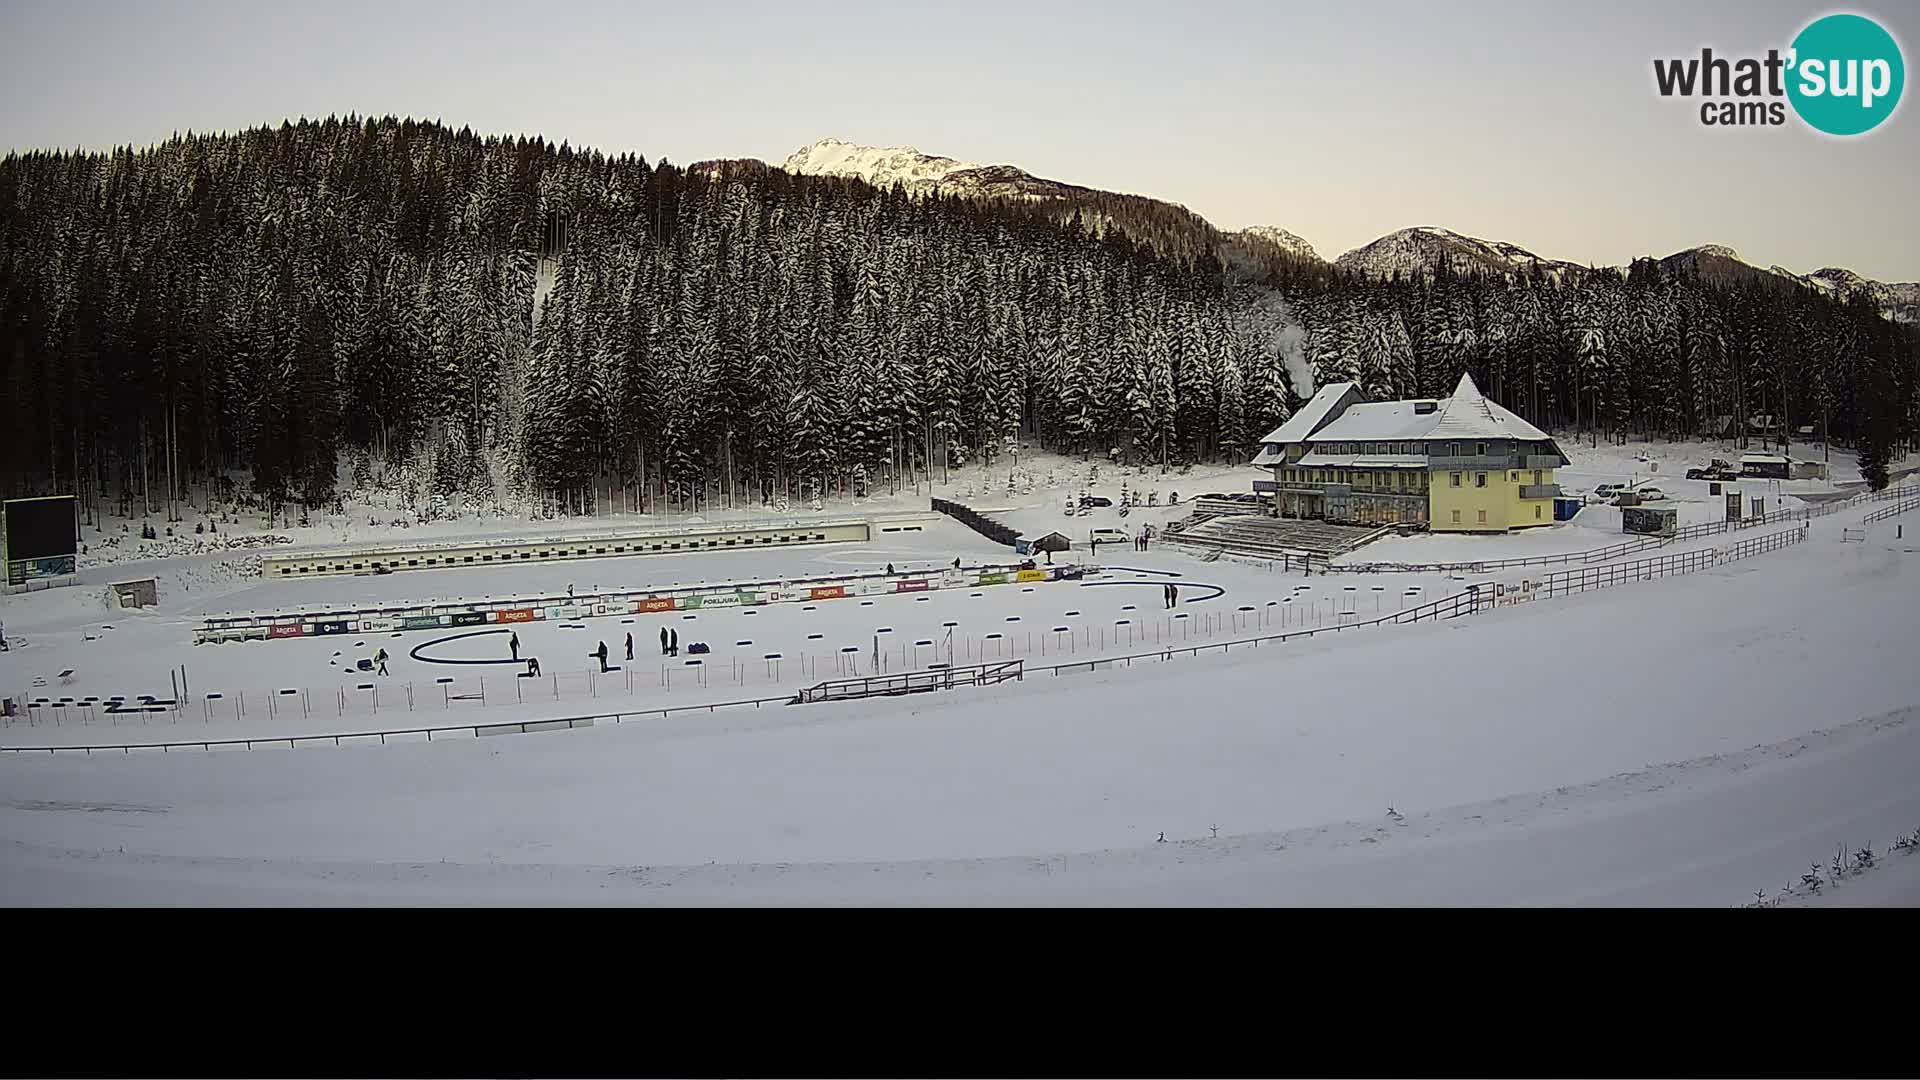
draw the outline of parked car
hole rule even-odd
[[[1604,483],[1595,487],[1592,492],[1592,496],[1596,499],[1603,502],[1609,501],[1626,489],[1626,485],[1614,483]]]
[[[1116,528],[1096,528],[1089,531],[1089,543],[1116,543],[1129,541],[1131,537],[1123,530]]]
[[[1663,491],[1656,487],[1646,486],[1634,489],[1634,492],[1641,501],[1658,501],[1668,498]]]

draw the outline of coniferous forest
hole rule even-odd
[[[143,151],[12,153],[0,165],[0,489],[10,495],[68,491],[122,508],[250,496],[275,504],[330,505],[338,484],[379,480],[482,505],[665,509],[723,497],[747,504],[885,489],[1006,453],[1012,442],[1155,462],[1241,459],[1320,382],[1351,377],[1375,396],[1445,395],[1464,370],[1492,397],[1544,427],[1609,435],[1694,436],[1734,416],[1773,415],[1789,433],[1807,425],[1881,463],[1916,434],[1916,328],[1884,319],[1866,293],[1834,298],[1780,280],[1705,279],[1641,259],[1628,270],[1369,279],[1223,236],[1192,215],[1093,202],[961,201],[728,162],[693,168],[403,120],[347,118],[177,138]]]

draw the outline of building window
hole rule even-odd
[[[1452,524],[1458,524],[1461,522],[1461,511],[1455,508],[1452,512]]]
[[[1483,472],[1481,473],[1476,473],[1475,484],[1476,488],[1482,488],[1486,487],[1486,480],[1487,474]]]
[[[1542,508],[1540,505],[1536,504],[1533,509],[1533,515],[1535,520],[1541,520]]]
[[[1542,470],[1534,469],[1532,474],[1534,486],[1542,484]]]
[[[1476,456],[1486,456],[1486,443],[1477,443],[1475,452]]]
[[[1456,487],[1461,486],[1462,477],[1462,473],[1453,471],[1450,475],[1451,486]]]
[[[1519,478],[1519,474],[1518,471],[1511,471],[1509,475],[1509,482],[1518,482]]]
[[[1487,520],[1487,511],[1483,509],[1478,511],[1478,524],[1485,524]]]

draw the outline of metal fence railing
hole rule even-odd
[[[1802,542],[1808,536],[1804,522],[1801,528],[1789,529],[1745,540],[1725,548],[1675,553],[1644,560],[1590,567],[1550,574],[1534,587],[1544,591],[1544,598],[1548,598],[1664,577],[1693,573]]]
[[[1891,518],[1905,513],[1920,507],[1920,497],[1915,497],[1895,504],[1891,506],[1866,515],[1863,519],[1863,523],[1871,523]]]
[[[795,699],[796,703],[809,703],[946,690],[967,686],[995,685],[1006,681],[1021,681],[1024,671],[1024,660],[1012,660],[957,667],[935,665],[925,669],[888,674],[830,680],[800,690]]]
[[[289,748],[367,744],[383,745],[398,741],[440,741],[450,738],[516,734],[594,726],[603,722],[618,723],[693,713],[712,713],[718,710],[792,703],[795,696],[788,694],[782,696],[521,721],[493,722],[356,732],[158,742],[18,747],[0,745],[0,752],[23,754],[78,754],[185,751],[189,750]]]

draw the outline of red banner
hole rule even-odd
[[[925,591],[929,589],[929,583],[924,580],[903,580],[896,583],[896,592],[902,592]]]
[[[843,598],[847,595],[845,586],[834,586],[830,587],[815,587],[810,590],[809,599],[818,600]]]
[[[303,625],[296,623],[291,624],[274,624],[269,629],[269,637],[276,639],[303,636]]]
[[[533,621],[535,614],[532,609],[508,609],[497,612],[497,621],[503,623],[513,623]]]
[[[664,598],[650,598],[640,601],[637,610],[642,613],[647,613],[673,610],[675,606],[675,598],[666,597]]]

